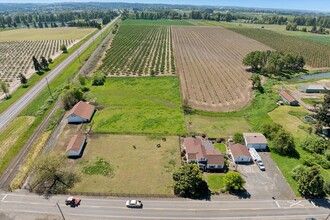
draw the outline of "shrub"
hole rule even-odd
[[[316,165],[316,161],[315,163],[316,158],[311,155],[307,155],[303,157],[302,160],[302,164],[309,167]]]
[[[316,135],[310,135],[304,139],[299,145],[301,148],[311,153],[324,154],[324,153],[329,145],[329,141],[326,140]]]
[[[295,150],[295,145],[294,140],[292,136],[289,132],[286,131],[281,129],[281,130],[278,131],[273,139],[273,149],[278,153],[281,155],[291,155]]]
[[[105,80],[105,76],[101,73],[95,73],[92,78],[92,85],[96,86],[103,85],[104,85]]]
[[[298,181],[298,180],[302,175],[305,170],[305,167],[301,165],[297,165],[299,166],[294,167],[291,172],[291,175],[294,180]]]
[[[244,138],[242,133],[235,133],[233,137],[233,139],[234,143],[238,143],[242,144],[244,142]]]
[[[329,196],[330,194],[330,181],[328,180],[329,181],[325,181],[324,184],[324,192],[328,194]]]
[[[227,191],[231,192],[235,192],[243,190],[244,188],[245,181],[238,172],[234,172],[230,171],[224,176],[224,184]]]

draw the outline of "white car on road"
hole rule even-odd
[[[126,207],[131,208],[142,208],[143,206],[142,202],[138,200],[130,200],[126,201]]]

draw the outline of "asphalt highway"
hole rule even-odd
[[[6,220],[27,219],[63,219],[60,211],[61,210],[65,219],[75,220],[96,219],[100,220],[107,219],[173,219],[190,220],[201,219],[208,220],[225,219],[229,220],[258,219],[268,220],[273,219],[301,219],[303,220],[308,217],[313,217],[317,219],[326,219],[329,213],[329,207],[326,206],[320,207],[306,200],[286,201],[288,200],[246,200],[224,201],[197,201],[181,199],[164,199],[160,200],[146,199],[141,200],[145,206],[141,209],[131,209],[125,207],[126,198],[89,198],[82,197],[81,206],[73,208],[64,204],[66,197],[62,196],[56,196],[46,199],[41,196],[29,193],[25,194],[9,193],[11,194],[0,194],[0,219]],[[59,204],[60,209],[55,204]]]
[[[71,55],[55,68],[49,72],[49,73],[44,79],[40,81],[32,88],[28,91],[18,100],[13,104],[5,111],[0,115],[0,131],[4,129],[9,123],[13,121],[16,116],[31,102],[32,102],[35,97],[44,89],[45,89],[47,85],[47,81],[49,83],[65,69],[72,62],[88,47],[92,44],[95,39],[99,36],[111,25],[120,17],[118,17],[112,21],[85,43],[81,47],[71,54]]]

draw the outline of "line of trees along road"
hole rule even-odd
[[[5,15],[0,16],[0,28],[10,28],[14,27],[15,28],[23,25],[29,28],[30,27],[40,28],[49,26],[56,27],[57,23],[61,23],[63,27],[63,23],[72,22],[84,21],[86,22],[97,19],[102,19],[103,25],[107,24],[113,19],[118,16],[118,12],[110,10],[97,10],[93,11],[71,12],[47,13],[29,13],[25,14]],[[86,25],[90,23],[86,23]]]

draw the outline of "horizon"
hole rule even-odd
[[[250,8],[267,9],[290,10],[302,10],[307,11],[326,12],[330,12],[330,3],[326,0],[317,0],[313,1],[307,0],[291,0],[289,1],[285,0],[281,0],[269,2],[262,0],[251,0],[247,1],[237,0],[224,0],[220,1],[208,0],[203,1],[203,4],[200,4],[200,1],[194,0],[182,0],[179,4],[174,0],[122,0],[118,1],[106,0],[43,0],[14,0],[10,1],[6,0],[0,0],[0,3],[15,3],[19,4],[26,3],[41,3],[46,4],[71,2],[74,3],[85,2],[83,3],[94,2],[99,2],[112,3],[116,2],[129,3],[156,4],[161,4],[182,5],[207,6],[214,6],[223,7],[221,6],[230,7],[241,7]]]

